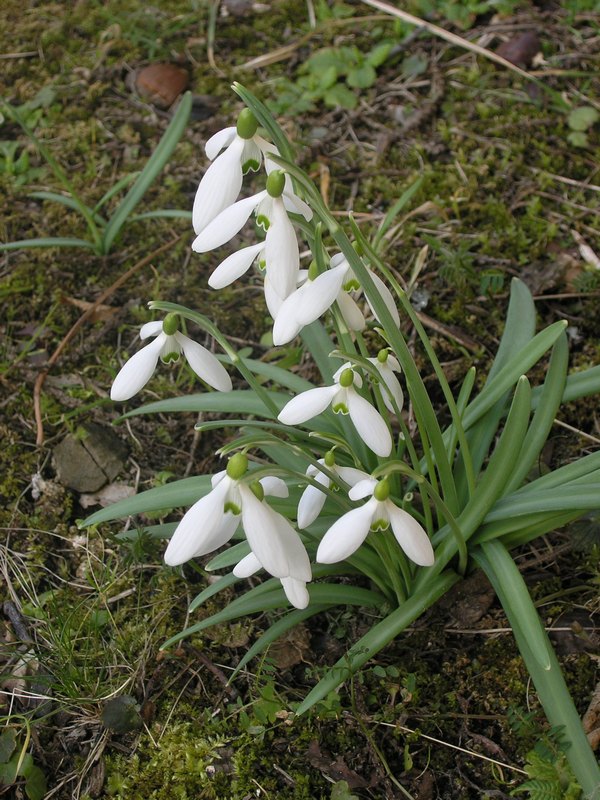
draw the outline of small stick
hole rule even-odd
[[[34,385],[33,398],[37,433],[35,445],[40,446],[44,443],[44,434],[40,402],[43,385],[50,370],[57,362],[63,351],[79,329],[94,313],[98,307],[135,273],[147,265],[163,252],[169,249],[182,239],[187,234],[181,234],[160,247],[150,254],[135,264],[98,297],[74,324],[64,337],[49,359],[46,367],[38,376]]]

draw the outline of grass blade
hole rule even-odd
[[[39,238],[29,239],[0,244],[0,252],[40,247],[80,247],[93,250],[96,248],[91,241],[70,237],[43,237]]]
[[[102,241],[105,254],[109,252],[116,237],[129,216],[141,200],[151,185],[162,170],[180,139],[186,127],[192,106],[192,96],[190,92],[185,92],[174,115],[158,145],[134,184],[107,224]]]

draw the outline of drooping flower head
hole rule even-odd
[[[297,524],[300,529],[304,529],[311,525],[319,516],[327,497],[326,490],[335,490],[339,487],[329,475],[339,476],[343,482],[352,487],[361,480],[368,479],[369,475],[363,471],[352,467],[341,466],[336,464],[333,450],[326,452],[324,459],[319,459],[318,463],[326,467],[330,474],[321,471],[314,465],[310,464],[306,471],[306,475],[311,478],[324,489],[320,489],[312,484],[308,484],[299,501],[297,512]]]
[[[376,368],[380,376],[382,387],[382,397],[387,409],[392,413],[396,413],[402,409],[404,398],[403,392],[395,373],[402,371],[398,360],[390,354],[388,349],[385,348],[379,351],[377,357],[368,359]]]
[[[396,540],[409,559],[422,566],[431,566],[434,562],[434,552],[426,532],[414,517],[396,506],[389,496],[390,488],[387,479],[379,481],[368,477],[354,485],[349,492],[350,499],[357,500],[370,496],[369,500],[362,506],[346,513],[335,522],[325,534],[319,545],[316,557],[318,563],[336,563],[349,557],[361,546],[370,531],[384,531],[391,527]]]
[[[264,499],[265,495],[287,497],[288,489],[280,478],[269,476],[250,483],[247,475],[248,459],[243,453],[237,453],[229,461],[226,469],[212,477],[212,490],[193,505],[186,513],[174,533],[165,552],[165,563],[175,567],[193,558],[211,552],[227,543],[232,538],[241,520],[252,553],[236,567],[235,574],[242,578],[251,574],[261,567],[280,580],[288,598],[297,607],[306,607],[309,600],[305,585],[311,578],[310,563],[305,549],[297,533],[286,519],[267,504]]]
[[[334,385],[310,389],[291,399],[283,408],[278,417],[279,421],[285,424],[294,425],[304,422],[321,413],[330,405],[335,413],[348,414],[362,440],[380,457],[390,456],[393,444],[389,428],[385,421],[371,403],[360,395],[356,389],[362,387],[362,378],[351,364],[347,363],[338,369],[334,375]]]
[[[266,231],[265,243],[245,248],[231,256],[219,265],[208,282],[214,287],[226,286],[246,271],[260,252],[272,289],[282,301],[296,288],[299,268],[299,249],[295,231],[289,218],[285,201],[308,220],[313,216],[310,208],[294,195],[286,195],[286,175],[280,170],[274,170],[269,173],[265,189],[250,197],[240,200],[222,211],[194,240],[192,247],[196,252],[207,252],[223,245],[239,232],[254,211],[257,221]]]
[[[257,134],[258,124],[250,109],[245,109],[240,113],[236,126],[226,128],[216,133],[206,142],[205,149],[207,156],[212,162],[199,184],[193,204],[192,219],[194,231],[198,234],[222,211],[236,201],[242,185],[243,175],[251,170],[255,171],[259,169],[265,153],[274,148]]]
[[[219,391],[230,391],[232,387],[231,379],[222,365],[208,350],[179,331],[179,316],[172,312],[162,321],[146,323],[140,330],[141,340],[154,336],[155,340],[139,351],[126,362],[114,380],[110,395],[113,401],[127,401],[143,388],[154,372],[160,357],[164,364],[178,360],[182,351],[193,371],[208,384]]]

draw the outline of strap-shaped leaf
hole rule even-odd
[[[109,252],[116,237],[127,219],[146,193],[148,189],[162,170],[173,152],[183,133],[187,124],[192,105],[192,96],[190,92],[186,92],[181,99],[174,115],[159,143],[134,184],[118,207],[108,223],[102,237],[104,252]]]
[[[165,649],[187,637],[214,625],[230,621],[245,616],[287,606],[288,601],[279,581],[273,578],[231,603],[224,609],[194,624],[165,642],[160,649]],[[370,590],[338,584],[312,584],[307,587],[310,595],[310,604],[341,605],[352,605],[370,607],[381,607],[384,601],[381,594]]]
[[[538,458],[549,436],[557,412],[560,406],[565,386],[568,366],[568,346],[566,334],[564,332],[557,340],[553,348],[539,404],[535,412],[524,440],[521,446],[519,457],[505,491],[509,492],[520,487]]]
[[[249,390],[235,390],[228,392],[209,392],[173,398],[148,404],[132,410],[123,415],[124,418],[150,413],[181,412],[196,412],[242,413],[261,417],[272,418],[271,412],[254,392]],[[269,392],[270,397],[276,407],[280,410],[289,400],[291,396],[281,393]]]
[[[429,608],[461,578],[455,573],[449,571],[441,575],[435,576],[429,583],[407,600],[397,609],[388,615],[352,646],[346,656],[342,657],[307,695],[297,710],[296,714],[302,714],[348,679],[353,674]]]
[[[80,528],[144,512],[180,507],[190,506],[211,489],[211,475],[205,475],[188,478],[176,481],[144,491],[132,497],[126,498],[94,513],[78,524]]]
[[[59,247],[79,247],[94,250],[95,246],[93,242],[73,237],[42,237],[33,239],[19,240],[0,244],[0,252],[32,248]]]
[[[506,613],[520,651],[536,689],[550,725],[560,730],[566,745],[566,756],[586,797],[597,798],[600,785],[600,768],[583,730],[579,716],[567,687],[559,664],[518,568],[504,547],[498,542],[490,542],[474,549],[473,556],[491,581]]]

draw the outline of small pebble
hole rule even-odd
[[[167,63],[156,63],[143,68],[136,75],[135,87],[140,96],[144,99],[162,108],[169,108],[181,93],[186,89],[189,83],[189,76],[186,70],[173,64]]]

